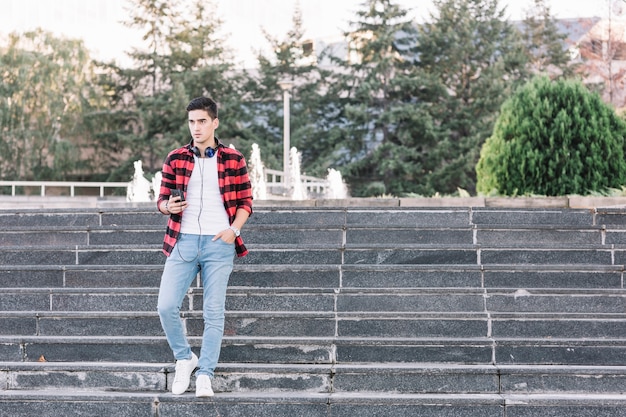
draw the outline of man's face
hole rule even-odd
[[[214,140],[214,133],[219,125],[219,121],[217,118],[211,119],[208,113],[204,110],[192,110],[188,112],[188,117],[189,129],[194,141],[193,143],[210,145]]]

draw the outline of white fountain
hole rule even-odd
[[[127,202],[148,202],[152,201],[151,192],[151,182],[145,178],[143,174],[142,161],[140,160],[134,162],[134,174],[132,179],[127,188]]]
[[[348,190],[346,185],[343,180],[340,172],[330,167],[326,179],[328,183],[328,187],[325,191],[325,197],[329,199],[344,199],[348,197]]]
[[[285,192],[284,197],[294,200],[304,200],[309,198],[307,190],[302,180],[301,167],[301,153],[294,147],[290,148],[289,173],[289,184],[267,182],[267,171],[261,159],[260,147],[256,144],[252,144],[252,152],[248,164],[248,172],[252,187],[253,199],[258,200],[266,200],[268,196],[268,185],[280,186]],[[134,161],[135,172],[132,180],[127,186],[127,202],[149,202],[155,200],[159,195],[162,176],[160,171],[155,174],[151,182],[143,177],[142,161]],[[343,181],[340,171],[330,168],[326,179],[310,177],[305,178],[318,183],[325,183],[324,190],[324,198],[333,199],[343,199],[349,197],[348,189]],[[268,170],[274,175],[281,174],[281,171]]]
[[[153,199],[157,201],[160,191],[160,189],[162,177],[162,173],[163,172],[160,171],[156,172],[152,180],[152,185]]]
[[[306,191],[302,183],[300,168],[301,166],[301,156],[295,147],[292,147],[290,151],[290,161],[289,165],[290,171],[288,189],[292,200],[303,200],[307,198]]]
[[[263,200],[267,199],[267,186],[265,176],[265,168],[261,159],[260,150],[259,146],[256,143],[252,145],[252,151],[250,160],[248,163],[248,170],[253,193],[253,198],[259,200]]]

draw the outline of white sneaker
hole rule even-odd
[[[191,359],[185,360],[180,360],[176,361],[175,375],[174,380],[172,386],[172,393],[176,395],[182,394],[188,389],[190,382],[191,376],[198,363],[198,358],[192,351],[192,355]]]
[[[211,397],[215,395],[212,389],[211,380],[208,375],[198,375],[196,382],[196,397]]]

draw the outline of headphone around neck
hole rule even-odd
[[[208,146],[205,150],[204,156],[211,158],[216,154],[216,149],[209,147]],[[198,147],[194,146],[192,148],[191,146],[191,150],[198,158],[202,158],[201,153]]]

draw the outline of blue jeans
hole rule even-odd
[[[213,236],[181,234],[172,252],[166,261],[161,279],[157,308],[167,340],[176,360],[190,359],[192,354],[180,314],[181,306],[189,288],[200,270],[203,284],[203,310],[204,328],[201,352],[199,360],[197,375],[205,374],[212,378],[218,361],[224,329],[225,301],[228,281],[232,271],[235,251],[234,244],[228,244],[220,239],[212,241]]]

